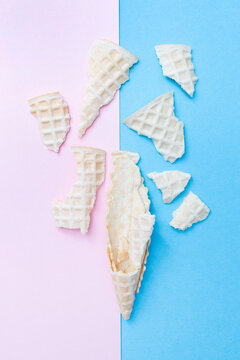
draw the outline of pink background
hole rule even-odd
[[[106,192],[109,187],[110,150],[118,148],[118,94],[111,104],[103,109],[100,116],[81,141],[77,136],[79,116],[87,75],[87,60],[90,47],[97,38],[107,38],[118,42],[118,0],[68,0],[62,1],[2,0],[0,6],[0,48],[1,130],[0,135],[1,189],[0,286],[0,359],[5,360],[103,359],[120,360],[120,316],[111,280],[106,252],[105,218]],[[70,149],[70,145],[85,145],[99,147],[108,151],[106,181],[99,191],[89,233],[83,237],[80,232],[55,228],[51,205],[54,198],[63,199],[73,183],[76,173],[75,161]],[[29,112],[27,99],[49,91],[60,91],[69,105],[72,118],[70,132],[58,155],[49,151],[41,141],[37,121]]]

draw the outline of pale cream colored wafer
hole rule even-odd
[[[67,134],[70,128],[70,117],[67,104],[60,94],[59,92],[55,92],[42,95],[28,100],[30,107],[30,112],[38,119],[39,123],[39,128],[42,140],[47,147],[51,150],[58,152],[60,147],[65,140]]]
[[[208,214],[209,214],[210,210],[207,206],[207,205],[202,202],[197,195],[190,191],[190,192],[184,199],[181,205],[173,213],[173,218],[170,224],[173,227],[180,230],[185,230],[190,227],[195,223],[202,221],[207,218]]]
[[[163,74],[168,77],[174,80],[192,97],[194,92],[194,87],[197,81],[197,78],[194,72],[194,68],[191,59],[191,46],[171,44],[169,45],[161,45],[155,46],[156,53],[158,57],[163,70]]]
[[[76,158],[77,164],[77,178],[72,188],[64,200],[62,201],[55,200],[53,207],[53,211],[56,224],[57,227],[62,227],[72,229],[81,229],[82,234],[86,234],[88,230],[90,221],[90,214],[94,205],[96,197],[96,193],[101,184],[103,183],[105,175],[105,151],[99,149],[82,147],[71,147]]]
[[[113,98],[115,93],[121,86],[124,83],[129,79],[129,68],[138,61],[137,57],[122,47],[110,41],[101,39],[96,42],[92,49],[90,54],[88,67],[89,79],[86,89],[80,118],[79,134],[80,138],[92,124],[98,115],[99,113],[99,109],[104,105],[108,104]]]
[[[108,202],[106,224],[107,222],[107,245],[113,281],[123,319],[128,319],[131,313],[136,293],[139,289],[145,268],[145,264],[148,252],[148,248],[155,220],[155,216],[151,215],[149,211],[150,202],[148,198],[148,189],[143,185],[143,181],[137,164],[139,158],[138,154],[122,151],[112,153],[113,158],[114,168],[112,175],[112,187],[108,194]]]
[[[123,122],[130,128],[136,131],[139,135],[143,135],[153,140],[155,146],[158,152],[162,154],[166,161],[173,162],[184,154],[185,148],[183,129],[183,123],[176,118],[174,113],[173,96],[173,91],[160,96],[136,112]]]
[[[164,203],[169,203],[173,201],[181,192],[183,192],[189,181],[191,177],[190,173],[186,173],[179,171],[165,171],[163,172],[153,172],[148,174],[148,177],[152,179],[156,185],[156,187],[162,191],[162,195]]]

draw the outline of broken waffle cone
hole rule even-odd
[[[143,135],[153,140],[155,146],[158,152],[162,154],[165,160],[173,162],[184,154],[185,149],[183,129],[183,123],[176,118],[174,113],[173,96],[173,91],[160,96],[136,112],[123,122],[130,128],[136,131],[139,135]]]
[[[164,203],[169,203],[173,201],[181,192],[183,192],[189,181],[191,177],[190,173],[186,173],[179,171],[166,171],[162,172],[153,172],[148,174],[147,176],[154,181],[156,187],[162,191],[162,195]]]
[[[184,199],[182,203],[173,213],[173,218],[170,224],[173,227],[180,230],[185,230],[190,227],[195,223],[202,221],[207,218],[208,214],[209,214],[210,210],[204,202],[200,200],[200,198],[192,192],[190,190],[190,192]]]
[[[81,137],[92,124],[98,115],[99,113],[99,109],[104,105],[108,104],[113,98],[115,93],[121,86],[124,83],[129,79],[129,68],[138,61],[137,57],[122,47],[108,40],[98,40],[91,50],[88,66],[89,78],[83,102],[82,110],[80,116],[79,136]]]
[[[54,201],[53,210],[56,226],[71,229],[81,229],[82,234],[86,234],[88,230],[90,221],[90,214],[94,205],[96,197],[96,193],[101,184],[103,183],[105,175],[105,151],[93,148],[79,147],[71,147],[76,158],[77,164],[77,179],[64,201]]]
[[[164,76],[166,76],[174,80],[192,97],[194,92],[194,87],[197,81],[197,78],[194,72],[194,68],[191,59],[191,46],[170,44],[171,45],[161,45],[155,46],[156,53],[159,59],[159,61],[162,67]]]
[[[42,139],[44,144],[51,150],[58,152],[60,147],[65,140],[67,134],[70,128],[70,117],[67,104],[58,91],[53,93],[45,94],[28,100],[30,107],[30,112],[38,119],[39,123],[39,128]]]
[[[108,194],[108,202],[106,222],[107,224],[107,247],[113,281],[121,312],[124,319],[129,319],[135,299],[135,294],[139,289],[145,268],[146,259],[148,254],[148,248],[155,220],[155,216],[150,214],[149,209],[150,202],[148,198],[148,189],[143,185],[143,181],[137,164],[139,158],[138,154],[124,151],[112,153],[114,166],[114,170],[111,176],[112,180],[112,187]]]

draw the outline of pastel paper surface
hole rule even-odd
[[[0,40],[1,46],[1,80],[2,126],[0,146],[1,167],[5,169],[1,177],[1,201],[0,282],[1,286],[0,307],[0,360],[77,360],[81,359],[94,360],[120,360],[120,314],[113,287],[106,250],[105,216],[106,194],[110,184],[109,178],[111,159],[107,157],[106,180],[98,191],[97,198],[92,214],[92,219],[88,234],[82,236],[78,230],[56,229],[51,207],[54,198],[63,199],[71,187],[76,176],[77,165],[71,150],[71,145],[97,147],[108,152],[118,148],[118,96],[105,108],[104,113],[82,140],[78,138],[79,115],[86,84],[88,55],[92,45],[99,36],[118,42],[118,1],[64,1],[3,0],[1,4]],[[36,95],[58,90],[69,105],[71,116],[71,129],[58,154],[48,150],[41,142],[37,121],[29,111],[28,99]]]
[[[237,0],[218,2],[186,0],[164,0],[145,1],[120,1],[120,44],[139,56],[139,64],[132,69],[131,76],[135,79],[120,89],[120,113],[121,149],[139,153],[140,159],[139,166],[149,192],[151,203],[150,210],[156,217],[144,278],[129,321],[122,321],[122,360],[194,360],[240,360],[240,296],[239,285],[240,281],[239,200],[240,177],[239,170],[239,143],[240,123],[239,118],[240,68],[239,28],[240,8]],[[129,130],[122,122],[131,114],[156,97],[174,89],[175,115],[184,122],[186,146],[185,154],[173,164],[167,163],[154,149],[152,141]],[[193,174],[186,191],[193,191],[208,205],[211,211],[207,219],[182,232],[174,230],[169,224],[173,212],[182,202],[187,192],[181,193],[172,203],[166,206],[160,199],[161,195],[153,182],[146,175],[153,171],[179,170]],[[174,81],[163,76],[153,46],[163,43],[177,43],[190,44],[193,49],[193,62],[199,79],[193,98],[189,98],[186,94]]]

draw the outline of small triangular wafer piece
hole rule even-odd
[[[130,128],[136,131],[139,135],[143,135],[152,139],[157,150],[168,161],[173,162],[178,158],[182,157],[185,150],[183,128],[183,123],[176,118],[174,113],[173,96],[173,91],[160,96],[136,112],[123,122]]]
[[[137,163],[139,159],[138,154],[124,151],[112,153],[114,166],[114,170],[111,176],[112,180],[112,186],[108,194],[108,199],[107,216],[106,220],[107,224],[107,249],[110,262],[113,281],[121,312],[125,320],[129,319],[135,299],[135,293],[139,290],[145,269],[145,265],[148,253],[148,249],[155,219],[155,216],[150,214],[149,209],[150,202],[147,195],[148,191],[143,182]]]
[[[71,229],[81,229],[82,234],[86,234],[88,230],[90,221],[90,214],[94,205],[96,197],[96,193],[101,184],[103,183],[105,175],[105,151],[99,149],[80,147],[76,146],[71,148],[76,158],[77,164],[77,178],[72,188],[66,197],[65,200],[61,201],[56,200],[53,206],[53,210],[56,226]]]
[[[155,46],[156,53],[159,59],[159,61],[162,67],[164,76],[166,76],[174,80],[192,97],[194,92],[194,87],[197,81],[197,78],[194,72],[194,68],[191,59],[191,46],[171,44],[169,45],[161,45]]]
[[[153,172],[148,174],[147,176],[151,179],[153,180],[156,185],[156,187],[162,191],[162,195],[164,203],[170,203],[182,192],[183,192],[191,177],[190,173],[186,173],[179,171],[166,171],[162,172]]]
[[[173,215],[173,218],[170,224],[173,227],[180,230],[184,230],[190,227],[195,223],[199,222],[207,218],[208,214],[209,214],[210,210],[199,198],[199,197],[192,192],[190,192],[185,198],[179,208],[174,211],[172,215]]]
[[[60,147],[65,140],[67,134],[70,128],[70,117],[67,104],[58,91],[53,93],[45,94],[28,100],[30,107],[30,112],[38,119],[40,132],[43,141],[46,146],[51,150],[58,152]]]
[[[99,109],[104,105],[108,104],[113,98],[115,93],[121,86],[124,83],[129,79],[129,69],[138,61],[137,57],[122,47],[108,40],[98,40],[91,50],[88,67],[89,79],[86,90],[82,110],[80,116],[79,136],[81,137],[92,124],[98,115],[99,113]]]

